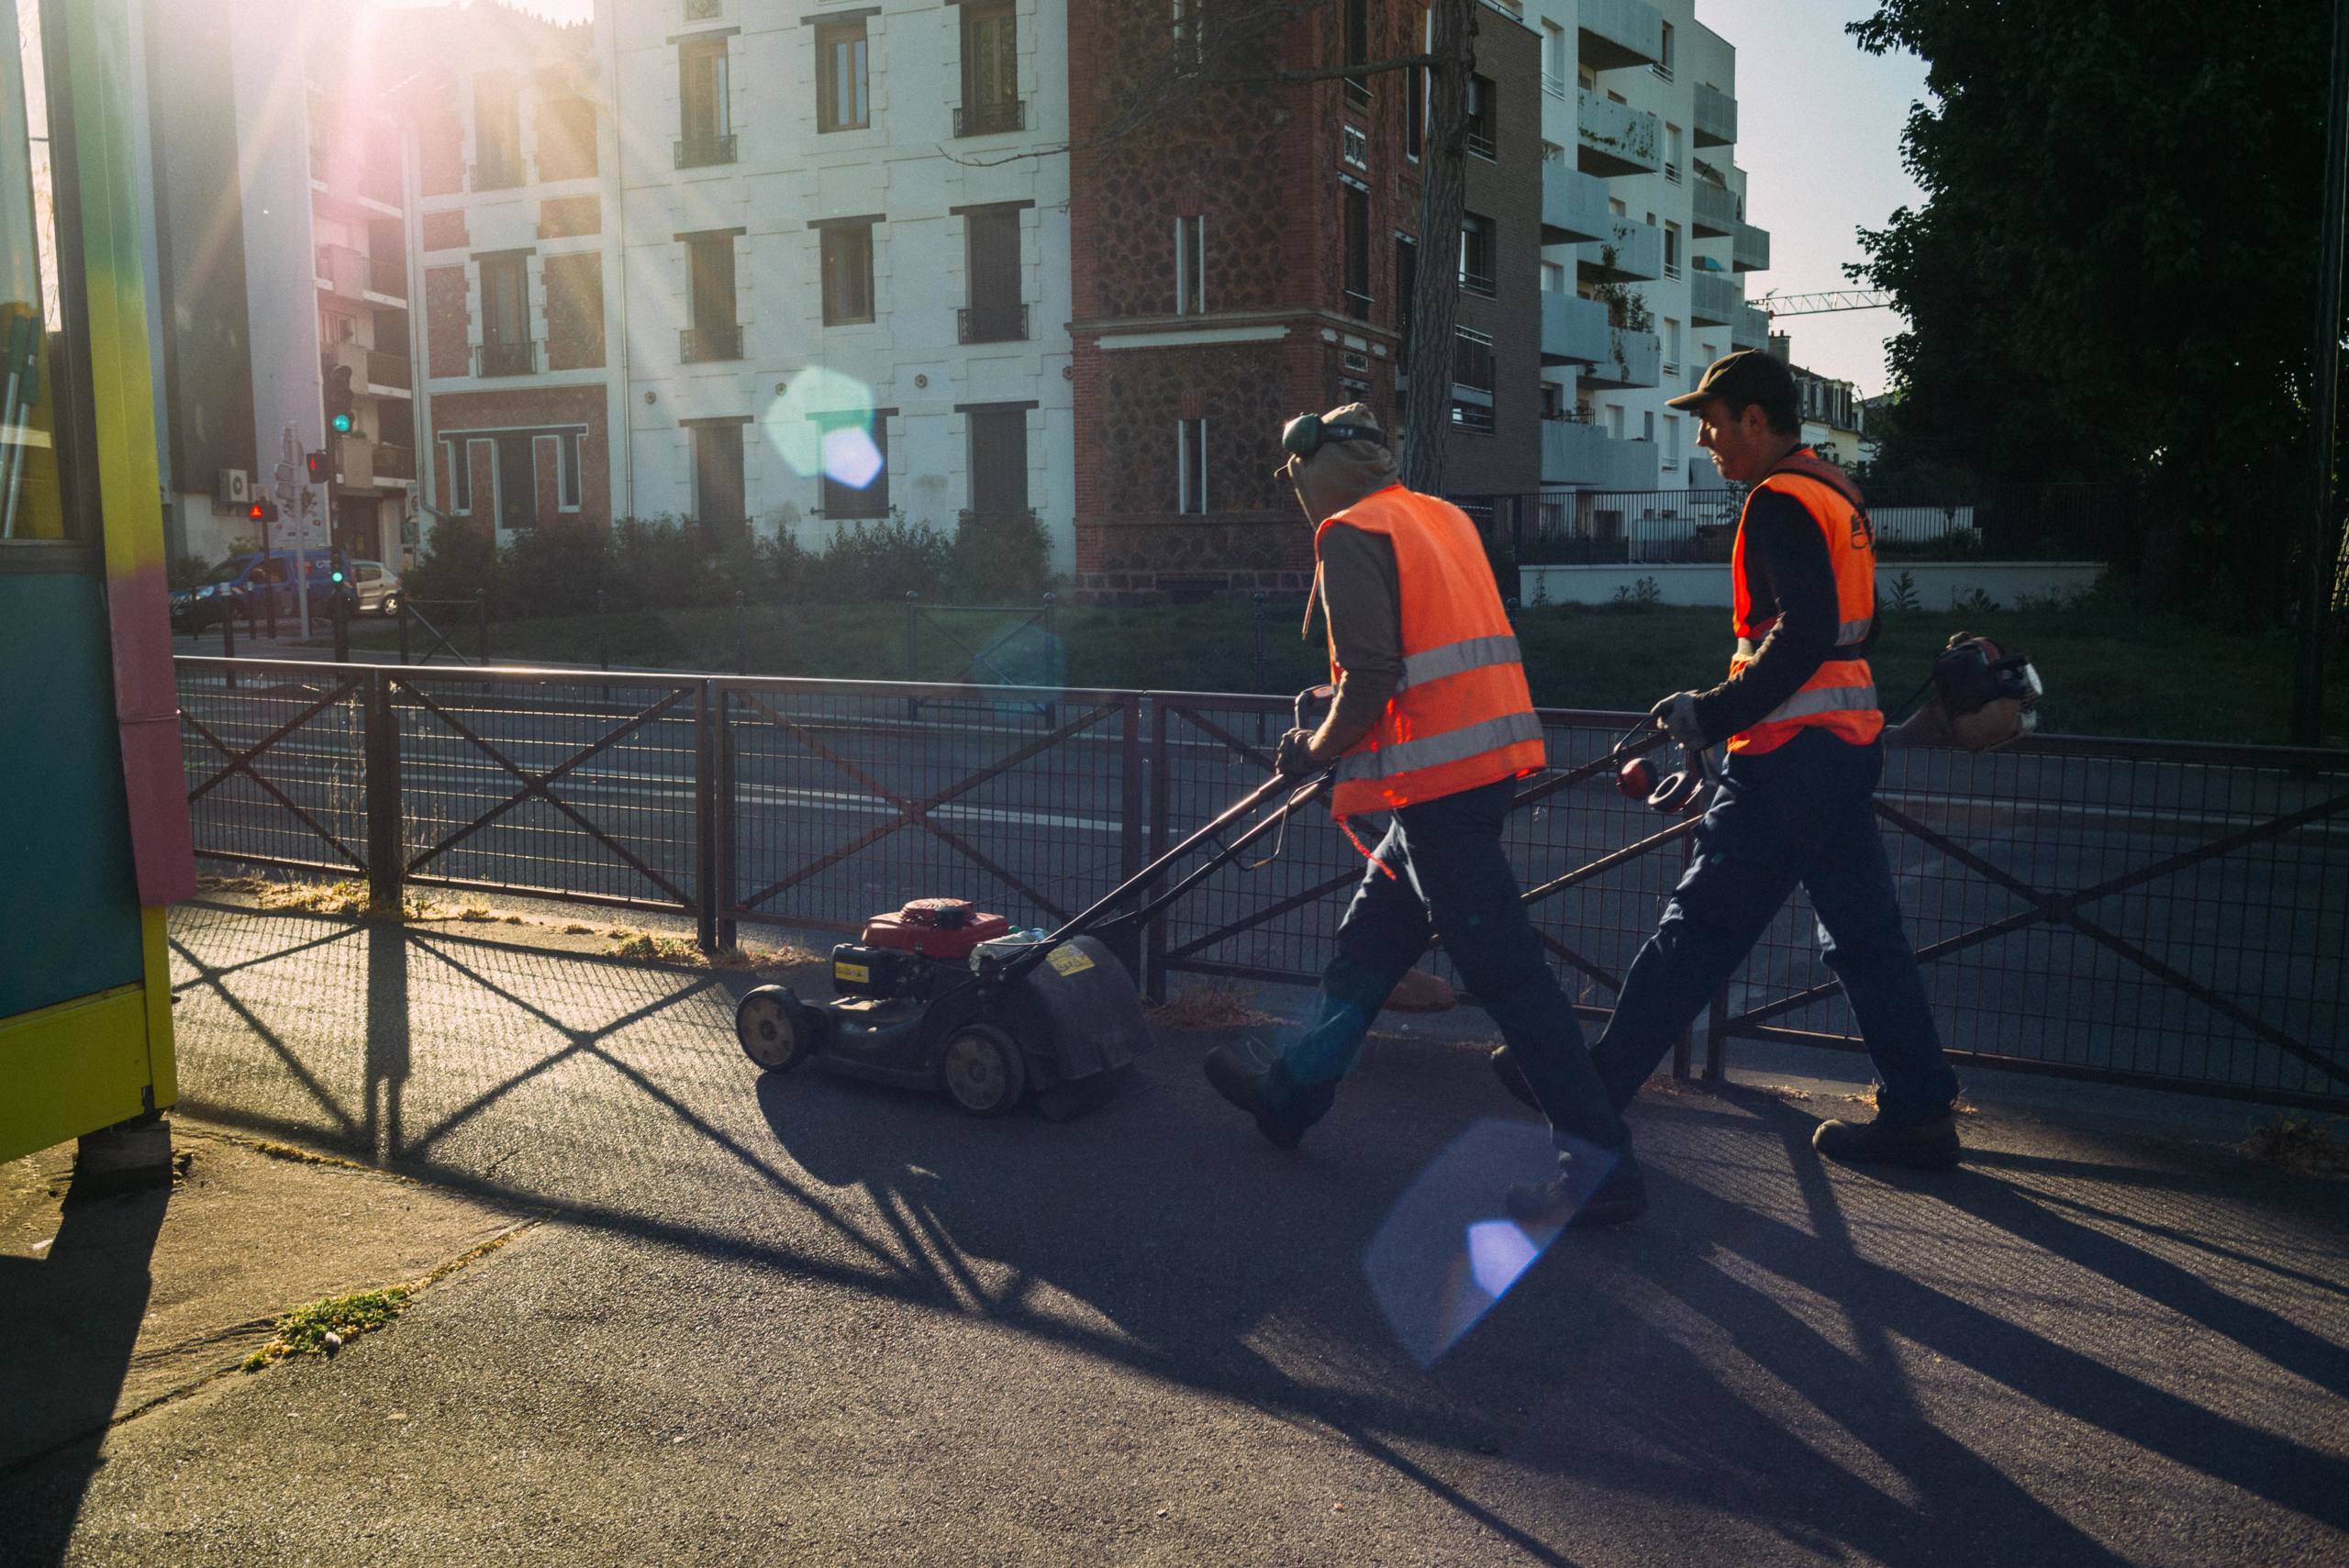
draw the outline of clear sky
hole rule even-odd
[[[1900,161],[1899,139],[1911,103],[1926,98],[1924,63],[1912,54],[1869,57],[1842,31],[1845,24],[1875,14],[1869,0],[1697,0],[1697,17],[1737,50],[1738,164],[1748,172],[1747,219],[1770,231],[1772,267],[1746,276],[1748,299],[1765,292],[1809,293],[1848,287],[1842,266],[1864,259],[1854,230],[1877,227],[1898,206],[1920,205],[1922,197]],[[1777,325],[1791,335],[1794,361],[1816,373],[1851,381],[1867,396],[1886,389],[1882,345],[1902,324],[1889,308],[1787,318]]]
[[[1814,292],[1846,287],[1842,264],[1862,259],[1855,228],[1880,226],[1896,207],[1917,203],[1920,194],[1899,161],[1899,137],[1911,103],[1925,96],[1923,62],[1909,55],[1868,57],[1842,31],[1845,24],[1874,13],[1872,0],[1698,0],[1698,18],[1736,47],[1740,139],[1734,156],[1749,175],[1747,215],[1772,234],[1772,268],[1747,277],[1749,297],[1767,291]],[[1896,313],[1881,309],[1788,318],[1795,361],[1819,373],[1853,381],[1868,396],[1885,390],[1883,342],[1900,327]],[[559,21],[586,20],[594,0],[510,0],[521,7]]]

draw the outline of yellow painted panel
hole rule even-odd
[[[135,984],[0,1022],[0,1160],[13,1159],[141,1114],[150,1107],[145,1095],[150,1086],[146,986]]]
[[[166,1108],[176,1102],[176,1064],[169,952],[166,935],[167,912],[159,906],[142,909],[145,985],[145,1017],[150,1078],[153,1087],[152,1098],[156,1108]]]

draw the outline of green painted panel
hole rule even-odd
[[[0,574],[0,1019],[142,979],[139,917],[113,696],[103,585],[76,573]]]

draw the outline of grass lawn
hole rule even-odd
[[[1016,617],[968,612],[924,612],[913,668],[908,668],[907,612],[901,605],[756,606],[742,612],[742,636],[751,673],[842,679],[989,679],[974,652],[987,652],[1005,677],[1023,683],[1169,690],[1288,693],[1327,678],[1318,620],[1312,643],[1299,640],[1297,604],[1264,606],[1263,678],[1258,679],[1252,603],[1221,599],[1196,606],[1062,609],[1057,617],[1058,651]],[[2287,742],[2292,685],[2292,646],[2288,637],[2152,622],[2139,615],[2094,605],[2069,609],[1890,613],[1873,663],[1886,702],[1907,699],[1953,631],[1972,630],[2031,653],[2048,686],[2041,728],[2058,732],[2273,744]],[[1545,606],[1520,611],[1517,623],[1534,697],[1541,706],[1641,711],[1672,690],[1708,686],[1722,677],[1732,639],[1725,608]],[[606,628],[614,666],[731,672],[738,657],[734,612],[723,609],[614,613]],[[599,638],[593,616],[495,624],[490,647],[495,662],[596,662]],[[2328,664],[2325,743],[2349,747],[2349,652],[2335,652]],[[354,646],[383,651],[395,644],[390,628],[373,625],[353,630]],[[452,640],[471,657],[477,634],[468,627]]]

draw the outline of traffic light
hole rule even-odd
[[[263,524],[275,521],[277,515],[277,507],[273,499],[264,496],[255,499],[250,504],[247,514],[248,520],[255,523]]]
[[[308,482],[312,484],[327,484],[332,475],[328,452],[323,450],[313,450],[308,453],[306,459]]]
[[[354,427],[353,410],[352,373],[348,365],[336,365],[329,368],[326,381],[325,402],[328,427],[335,434],[350,434]]]

